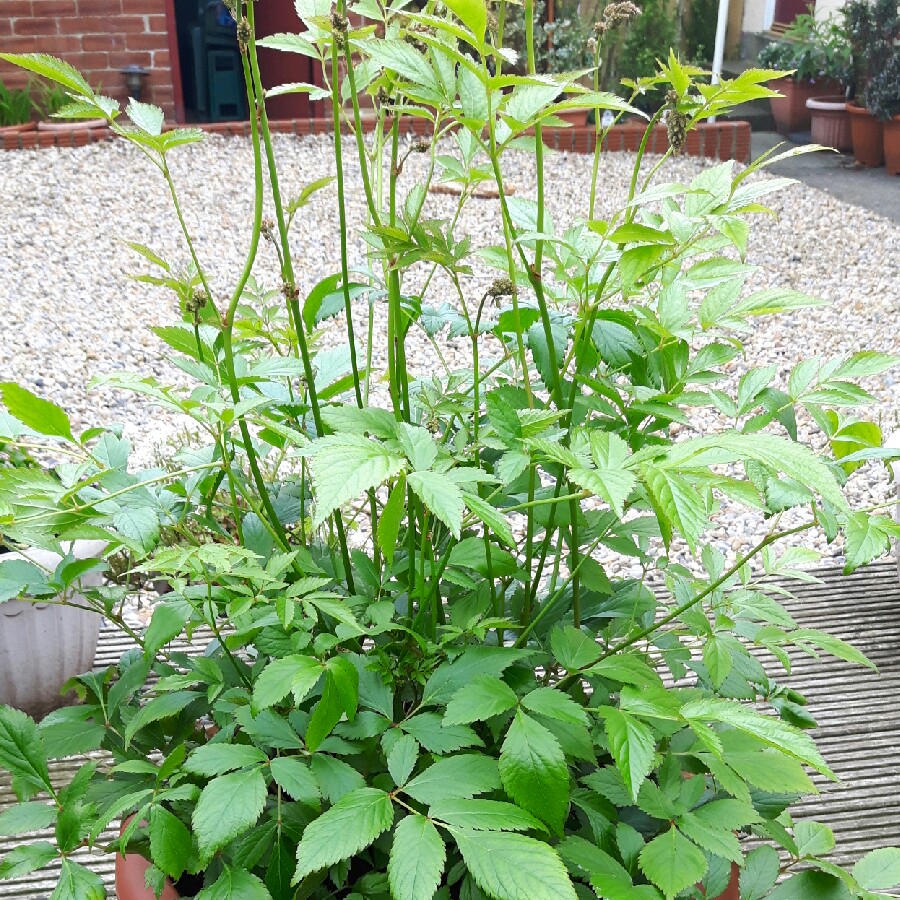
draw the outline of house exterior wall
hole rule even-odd
[[[144,81],[142,100],[161,106],[168,118],[173,120],[175,111],[165,0],[0,0],[0,50],[14,53],[41,52],[60,57],[83,72],[92,87],[120,101],[127,100],[127,90],[120,69],[133,64],[146,68],[151,73]],[[0,62],[0,76],[8,85],[23,86],[28,80],[28,74]]]

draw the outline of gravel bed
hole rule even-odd
[[[77,427],[121,422],[142,457],[181,424],[140,397],[102,389],[87,393],[89,378],[122,369],[178,382],[182,377],[149,327],[178,321],[177,301],[170,292],[127,279],[127,273],[148,273],[151,268],[122,242],[132,240],[146,244],[180,267],[188,261],[166,186],[155,170],[129,145],[118,141],[79,148],[3,154],[0,158],[0,379],[15,381],[65,406]],[[795,362],[816,354],[827,356],[868,349],[900,353],[897,313],[900,227],[817,190],[798,184],[767,198],[777,216],[756,216],[747,262],[758,266],[753,285],[791,287],[830,301],[827,306],[784,317],[761,319],[746,340],[746,359],[733,367],[736,379],[746,365],[778,364],[781,381]],[[249,140],[213,137],[171,155],[172,171],[200,259],[210,273],[220,307],[243,264],[252,212],[252,160]],[[338,233],[333,186],[317,194],[296,219],[291,235],[302,292],[339,268]],[[547,205],[558,225],[586,214],[591,157],[558,153],[548,157]],[[329,137],[274,137],[283,193],[293,195],[305,184],[335,170]],[[760,518],[725,505],[717,516],[716,544],[730,557],[766,529]],[[601,163],[600,216],[610,213],[622,202],[632,165],[630,154],[606,154]],[[851,477],[848,488],[853,504],[878,502],[886,498],[890,482],[884,467],[870,464]],[[497,238],[498,202],[480,199],[470,205],[460,224],[477,245]],[[898,422],[897,372],[866,380],[880,404],[872,413],[888,431]],[[350,253],[362,265],[365,247],[355,226],[364,218],[362,182],[352,174],[348,180]],[[535,196],[534,162],[523,154],[507,161],[508,178],[519,196]],[[414,372],[427,376],[441,366],[436,354],[419,331],[410,340],[408,353]],[[711,162],[686,157],[670,161],[661,173],[664,180],[686,182]],[[254,274],[265,287],[278,286],[277,259],[272,247],[263,242]],[[450,218],[457,198],[429,195],[427,215]],[[463,343],[443,340],[441,353],[451,367],[465,364],[467,354]],[[422,177],[424,160],[413,154],[405,164],[403,193]],[[335,318],[322,338],[325,345],[343,343],[346,323]],[[702,413],[688,431],[700,432],[718,427],[715,415]],[[436,279],[431,300],[453,299],[448,285]],[[470,294],[480,294],[493,276],[477,271]],[[616,571],[630,570],[629,561],[606,559]],[[817,548],[828,554],[840,554],[818,537]],[[377,310],[376,328],[384,328],[383,310]]]

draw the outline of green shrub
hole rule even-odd
[[[31,98],[29,89],[10,89],[0,80],[0,127],[24,124],[30,121],[34,104]]]
[[[506,76],[507,55],[486,40],[486,6],[473,0],[425,13],[359,6],[382,27],[350,30],[342,5],[327,19],[319,2],[300,0],[305,33],[255,40],[253,3],[237,11],[254,146],[254,216],[247,265],[224,302],[209,289],[211,275],[179,214],[194,268],[179,274],[161,249],[131,244],[156,274],[140,276],[176,293],[184,324],[153,329],[192,380],[186,387],[122,374],[101,379],[191,418],[207,444],[182,449],[176,470],[129,468],[130,444],[111,428],[75,433],[63,409],[4,383],[0,438],[18,444],[40,437],[73,462],[21,482],[0,471],[0,507],[10,540],[44,547],[98,532],[172,587],[141,634],[121,617],[124,587],[82,588],[87,603],[137,642],[116,666],[75,679],[85,703],[36,722],[0,707],[0,758],[22,803],[0,816],[0,835],[55,827],[55,837],[8,853],[0,877],[24,874],[58,860],[62,873],[53,900],[102,899],[103,885],[71,856],[122,816],[131,822],[106,849],[146,855],[157,895],[166,876],[200,875],[197,900],[440,900],[712,897],[724,889],[733,861],[744,867],[755,897],[822,898],[821,890],[867,898],[897,882],[900,851],[887,849],[846,873],[824,859],[834,839],[825,824],[793,823],[788,810],[797,796],[815,790],[808,771],[834,777],[810,736],[802,699],[759,665],[760,648],[787,666],[789,650],[867,662],[852,646],[792,622],[766,574],[805,578],[796,568],[816,555],[783,542],[813,528],[844,538],[848,570],[881,556],[900,530],[886,514],[850,508],[841,488],[848,468],[884,457],[875,425],[832,411],[873,400],[855,381],[894,366],[896,358],[871,350],[831,361],[803,360],[779,387],[775,367],[752,367],[734,384],[731,366],[756,318],[816,305],[815,299],[779,285],[746,290],[749,220],[780,181],[748,179],[776,155],[736,173],[731,162],[705,169],[687,186],[658,179],[694,125],[768,91],[754,70],[712,86],[669,54],[658,75],[635,88],[666,87],[671,151],[648,171],[638,152],[624,205],[608,219],[596,214],[597,165],[582,210],[552,222],[541,124],[571,106],[642,115],[628,101],[583,87],[573,75],[537,76],[532,27],[526,35],[527,76]],[[350,98],[352,136],[333,135],[337,178],[314,181],[290,200],[278,175],[257,63],[258,45],[311,55],[328,75],[350,54],[343,91],[325,81],[336,118]],[[366,196],[365,266],[342,249],[331,276],[301,296],[288,231],[316,190],[334,191],[336,220],[345,236],[349,176]],[[162,111],[131,100],[124,116],[69,66],[45,56],[3,56],[62,85],[80,105],[144,151],[182,210],[167,158],[203,134],[187,128],[164,132]],[[496,222],[474,242],[427,207],[429,184],[455,184],[462,211],[479,185],[491,181],[500,199]],[[713,545],[712,526],[722,496],[768,517],[767,535],[730,562]],[[471,348],[469,368],[414,377],[405,354],[413,328],[433,339],[445,331]],[[4,596],[49,597],[78,582],[82,567],[65,558],[54,573],[0,563]],[[261,239],[279,248],[281,292],[261,292],[250,278]],[[671,423],[688,423],[698,406],[720,411],[724,430],[674,440]],[[47,761],[103,749],[63,787],[50,779]],[[506,195],[508,166],[535,164],[535,197]],[[597,559],[600,548],[632,558],[643,577],[614,577]],[[170,642],[205,629],[215,636],[203,657],[189,657]],[[810,447],[799,440],[796,412],[808,413],[830,440]],[[375,98],[378,127],[367,145],[358,105],[363,89]],[[226,541],[202,543],[189,539],[217,509]],[[400,147],[408,115],[430,123],[429,139]],[[354,298],[369,300],[368,339],[348,316]],[[320,330],[347,328],[346,349],[321,349]],[[411,152],[425,154],[424,177],[404,170]],[[386,313],[386,334],[373,331],[375,305]],[[368,402],[380,384],[388,389],[383,408]],[[739,834],[764,842],[749,852]],[[184,539],[162,547],[161,531]]]

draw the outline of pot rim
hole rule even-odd
[[[827,96],[813,97],[806,100],[806,107],[812,110],[842,112],[846,111],[847,102],[842,96],[836,95],[825,95]]]
[[[97,130],[107,126],[108,124],[107,120],[102,118],[95,119],[87,119],[71,121],[51,120],[42,120],[36,124],[39,131],[53,131],[64,132],[82,130]]]

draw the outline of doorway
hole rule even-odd
[[[237,26],[223,0],[174,0],[173,4],[185,122],[243,121],[248,118],[246,91],[241,56],[237,40]],[[259,48],[260,73],[265,89],[287,82],[314,82],[313,61],[296,54]],[[257,33],[260,37],[280,32],[298,32],[302,27],[291,0],[267,0],[256,7]],[[306,94],[292,94],[267,101],[268,114],[271,119],[310,117],[314,112]]]

